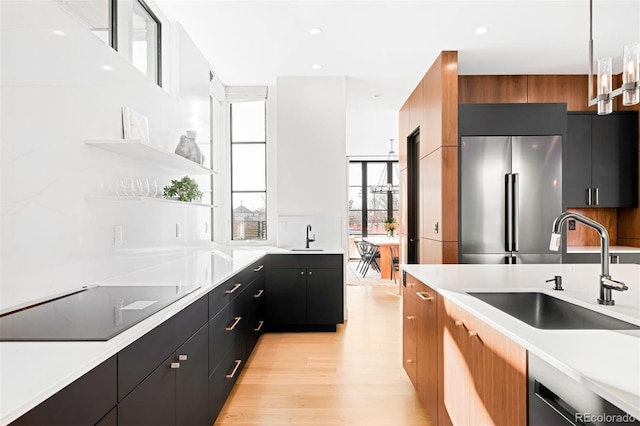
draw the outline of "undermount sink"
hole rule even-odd
[[[317,248],[292,248],[291,251],[322,251],[325,249]]]
[[[467,293],[524,322],[535,328],[557,330],[572,329],[638,330],[640,326],[614,318],[540,292],[467,292]]]

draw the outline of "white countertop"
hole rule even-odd
[[[640,265],[630,264],[612,264],[609,271],[613,279],[625,282],[630,290],[623,292],[613,291],[614,306],[598,306],[600,264],[552,264],[538,265],[520,264],[515,265],[400,265],[403,269],[528,350],[636,418],[640,418],[640,331],[618,330],[543,330],[532,327],[466,293],[466,291],[522,291],[541,290],[550,295],[635,324],[640,325]],[[555,275],[562,275],[564,291],[560,292],[552,290],[551,283],[544,283]]]
[[[567,253],[600,253],[601,251],[600,246],[567,246]],[[622,246],[609,246],[609,254],[624,253],[640,253],[640,247]]]
[[[193,249],[176,252],[175,259],[159,266],[138,271],[95,284],[106,285],[175,285],[180,284],[199,285],[200,288],[118,335],[105,342],[0,342],[0,424],[5,426],[52,395],[186,307],[239,271],[265,255],[268,250],[238,248]]]
[[[91,284],[104,285],[170,285],[198,285],[198,289],[106,342],[0,342],[0,425],[8,424],[49,397],[186,307],[233,275],[267,254],[345,254],[342,248],[324,248],[319,251],[298,251],[270,246],[220,246],[211,248],[176,249],[174,257],[163,253],[163,259],[170,258],[175,260],[165,261],[160,265]]]

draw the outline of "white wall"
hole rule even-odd
[[[347,201],[346,132],[346,77],[279,77],[277,81],[277,216],[310,216],[339,218],[342,222],[344,235],[338,238],[346,237]]]
[[[382,108],[372,108],[348,108],[346,113],[347,125],[347,149],[346,154],[350,157],[376,157],[378,156],[387,157],[390,149],[390,139],[394,139],[393,145],[396,155],[398,154],[398,111]]]
[[[117,178],[132,176],[156,178],[161,187],[182,175],[165,171],[148,162],[134,160],[83,144],[86,139],[122,139],[121,107],[128,106],[149,118],[151,144],[173,152],[182,133],[189,129],[197,130],[199,141],[209,141],[208,106],[208,65],[184,32],[165,54],[182,54],[181,60],[189,64],[189,73],[171,77],[179,85],[162,89],[148,79],[119,54],[105,44],[53,0],[31,1],[3,1],[1,5],[1,98],[0,255],[0,309],[62,292],[155,263],[149,254],[177,247],[209,244],[209,234],[205,232],[205,222],[210,221],[209,209],[150,203],[89,201],[86,196],[104,193]],[[114,227],[117,223],[123,226],[123,246],[114,247]],[[182,223],[183,235],[176,239],[174,225]],[[165,20],[163,28],[164,39],[170,35],[171,27]],[[198,179],[205,190],[209,180],[206,176]]]

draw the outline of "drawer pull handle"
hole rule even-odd
[[[261,289],[252,297],[256,298],[260,298],[264,292],[264,291],[265,290]]]
[[[421,300],[425,301],[429,301],[434,299],[434,297],[428,295],[428,293],[424,292],[418,292],[416,293]]]
[[[264,324],[264,321],[260,320],[259,323],[258,327],[253,329],[257,332],[261,330]]]
[[[468,331],[468,335],[472,337],[474,337],[478,336],[478,332],[476,331]]]
[[[301,271],[300,274],[303,275],[305,274],[304,271]]]
[[[172,362],[170,365],[171,370],[172,369],[176,369],[180,368],[180,363],[176,362]]]
[[[412,320],[416,317],[414,316],[412,316],[410,315],[406,317],[408,320]]]
[[[456,326],[464,326],[464,322],[460,320],[456,320],[455,323]]]
[[[234,363],[235,365],[231,373],[226,375],[225,377],[228,379],[233,379],[237,371],[241,364],[242,360],[235,360]]]
[[[234,329],[240,321],[241,319],[241,317],[235,317],[234,320],[233,324],[230,326],[226,327],[225,331],[230,331],[234,330]]]
[[[407,362],[408,363],[412,363],[415,362],[411,359],[407,359],[406,363]]]
[[[312,275],[312,271],[309,271],[308,274],[311,275]]]
[[[239,288],[240,288],[242,284],[240,283],[235,283],[233,288],[230,289],[225,291],[226,294],[230,294],[234,292]]]
[[[260,266],[254,269],[254,272],[258,272],[262,270],[264,267],[264,265],[260,265]]]
[[[182,354],[178,356],[178,360],[181,361],[185,361],[189,358],[188,357],[186,354]]]

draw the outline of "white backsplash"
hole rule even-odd
[[[209,140],[209,65],[182,32],[171,54],[189,62],[189,74],[181,79],[179,66],[162,72],[174,72],[171,90],[163,89],[149,80],[120,55],[95,36],[53,0],[40,1],[2,1],[1,19],[1,159],[0,309],[59,293],[147,266],[159,260],[148,253],[189,246],[206,246],[210,245],[211,214],[208,208],[155,203],[88,200],[91,195],[109,195],[109,188],[117,179],[140,176],[157,180],[159,192],[172,179],[179,179],[183,174],[166,171],[151,162],[139,161],[87,145],[85,139],[122,139],[121,107],[127,106],[148,117],[151,145],[172,152],[185,130],[197,130],[199,142]],[[114,225],[123,225],[123,244],[117,248],[114,244]],[[203,192],[210,188],[209,175],[195,176]],[[165,22],[162,33],[181,30]],[[181,223],[182,235],[176,238],[176,223]]]
[[[277,246],[283,248],[289,249],[294,248],[304,248],[306,243],[307,225],[311,225],[312,229],[309,234],[310,238],[315,238],[315,241],[310,243],[310,248],[330,250],[335,249],[344,249],[342,241],[346,226],[343,222],[341,217],[323,216],[279,216],[278,221]]]

